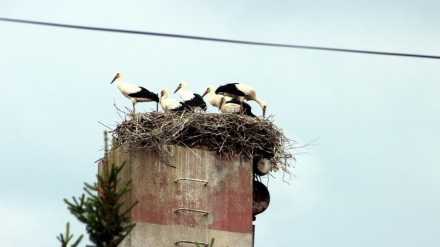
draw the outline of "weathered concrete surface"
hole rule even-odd
[[[185,232],[188,228],[185,226],[179,226],[175,225],[173,226],[156,224],[142,223],[137,223],[136,227],[120,246],[149,246],[154,247],[171,246],[194,247],[194,244],[185,243],[175,244],[175,241],[172,236],[172,232]],[[214,230],[209,230],[209,237],[215,238],[215,246],[222,247],[228,246],[231,247],[245,247],[252,246],[252,235],[248,234]],[[193,241],[195,239],[188,239]]]
[[[132,211],[132,219],[137,225],[121,245],[141,247],[146,246],[175,246],[175,241],[184,240],[203,242],[207,243],[212,238],[216,238],[216,246],[233,246],[248,247],[252,246],[252,161],[238,157],[231,158],[221,157],[210,151],[173,146],[168,146],[172,153],[171,162],[175,167],[168,166],[155,152],[130,151],[125,147],[121,147],[114,151],[113,160],[118,163],[126,160],[127,164],[122,173],[122,181],[132,180],[132,192],[123,199],[129,204],[139,200],[138,204]],[[176,246],[194,246],[195,245],[181,243]],[[197,180],[207,180],[206,184]]]

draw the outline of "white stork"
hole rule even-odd
[[[179,92],[180,97],[184,103],[188,105],[194,110],[198,108],[203,109],[201,110],[206,111],[207,107],[205,101],[204,102],[203,97],[198,94],[192,92],[188,90],[186,90],[187,85],[186,82],[181,82],[178,86],[174,93]]]
[[[118,72],[115,76],[111,82],[111,85],[115,80],[117,86],[122,94],[129,99],[130,99],[133,105],[133,115],[135,112],[135,104],[138,102],[149,102],[154,101],[158,103],[159,99],[157,94],[151,92],[143,87],[132,84],[122,82],[122,73]],[[157,107],[156,105],[156,109],[157,111]]]
[[[222,113],[235,113],[239,114],[241,113],[248,116],[253,117],[257,117],[251,112],[251,108],[252,109],[250,105],[244,102],[242,102],[243,111],[240,110],[241,106],[240,105],[240,101],[234,98],[230,98],[226,96],[221,98],[220,104],[219,108]]]
[[[164,112],[177,111],[192,111],[191,107],[184,103],[185,102],[180,102],[174,99],[171,99],[167,98],[169,93],[168,89],[167,88],[163,88],[161,91],[161,96],[159,101]]]
[[[219,108],[220,108],[220,103],[222,98],[228,96],[226,96],[215,94],[215,91],[213,86],[209,86],[203,94],[202,96],[203,98],[206,94],[207,95],[209,103],[213,106]],[[229,96],[228,98],[230,98]]]
[[[242,104],[244,99],[248,100],[252,100],[256,102],[261,106],[263,113],[263,118],[265,115],[266,110],[267,106],[266,103],[258,98],[254,89],[251,87],[245,84],[239,83],[229,83],[231,84],[226,84],[221,86],[216,89],[215,93],[227,96],[238,99],[240,102],[240,108],[242,113],[243,111],[243,104]]]

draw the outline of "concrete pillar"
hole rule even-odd
[[[166,147],[173,153],[169,159],[175,167],[170,166],[155,152],[148,152],[144,150],[130,151],[125,145],[113,151],[114,162],[119,163],[126,160],[127,164],[122,172],[122,181],[132,180],[132,192],[123,199],[129,204],[139,201],[132,211],[132,219],[137,225],[120,246],[153,247],[196,246],[190,242],[208,243],[211,238],[215,238],[215,247],[231,246],[252,247],[252,160],[246,159],[239,156],[233,157],[220,156],[213,152],[200,149],[171,146]]]

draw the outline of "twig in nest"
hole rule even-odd
[[[106,125],[99,121],[98,122],[98,123],[111,130],[114,130],[112,128]]]
[[[168,160],[171,154],[165,147],[167,145],[176,145],[199,148],[214,151],[220,154],[229,156],[240,155],[250,158],[258,156],[271,160],[274,172],[280,169],[290,174],[287,169],[290,167],[289,161],[288,150],[293,148],[292,141],[285,137],[282,131],[272,123],[271,117],[265,119],[253,118],[244,115],[230,114],[202,113],[193,112],[189,113],[173,113],[151,112],[149,113],[139,113],[134,117],[119,124],[113,132],[113,136],[116,142],[116,147],[124,144],[128,144],[133,148],[143,148],[149,151],[157,151],[163,160]]]

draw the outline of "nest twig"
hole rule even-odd
[[[168,145],[177,145],[204,149],[216,152],[221,155],[244,155],[245,157],[252,158],[257,156],[272,160],[273,170],[283,169],[285,172],[290,165],[289,161],[293,156],[286,151],[293,148],[292,141],[285,137],[282,131],[275,126],[272,122],[271,117],[265,119],[253,118],[244,115],[234,114],[199,113],[195,112],[187,113],[173,113],[151,112],[149,113],[139,113],[129,120],[126,120],[119,124],[113,132],[113,136],[117,146],[128,144],[133,148],[142,148],[148,151],[157,151],[163,158],[170,155],[169,151],[165,147]]]

